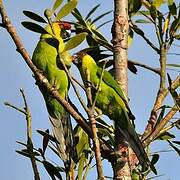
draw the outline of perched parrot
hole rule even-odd
[[[68,52],[62,52],[64,48],[64,43],[62,38],[63,32],[64,34],[65,29],[69,29],[69,26],[65,25],[61,22],[55,22],[50,26],[49,24],[46,28],[46,31],[50,34],[42,34],[38,43],[33,53],[32,60],[34,64],[43,74],[48,80],[51,85],[58,91],[60,96],[67,100],[69,84],[67,75],[61,63],[60,58],[64,61],[67,67],[70,67],[72,60],[72,58]],[[47,109],[49,114],[49,118],[52,125],[52,130],[55,137],[58,142],[57,144],[58,150],[60,156],[63,160],[67,167],[69,161],[70,161],[69,157],[73,150],[73,145],[72,128],[70,118],[70,116],[57,100],[54,98],[37,82],[37,83],[46,103]],[[50,42],[52,43],[56,41],[52,41],[54,37],[55,37],[58,42],[58,47],[53,46]],[[60,57],[59,56],[57,51],[59,51]]]
[[[95,106],[102,111],[103,114],[107,115],[110,119],[114,120],[117,126],[128,142],[139,160],[142,167],[147,169],[149,165],[149,161],[146,153],[139,138],[134,129],[134,127],[131,123],[130,119],[134,118],[133,114],[132,114],[128,105],[128,100],[120,87],[108,71],[104,70],[103,73],[103,77],[102,74],[102,68],[98,67],[96,63],[93,58],[89,55],[85,53],[81,52],[73,61],[77,66],[80,71],[83,80],[85,84],[88,82],[91,84],[92,97],[95,97],[95,95],[97,91],[97,87],[99,83],[101,77],[102,75],[102,80],[100,84]]]

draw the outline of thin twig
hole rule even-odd
[[[91,124],[92,131],[93,135],[93,141],[95,149],[95,155],[97,167],[98,177],[98,179],[102,179],[101,180],[105,179],[103,173],[102,161],[101,158],[100,145],[97,133],[96,120],[94,116],[95,106],[98,95],[100,89],[100,85],[102,81],[103,73],[104,73],[105,65],[107,63],[104,63],[100,79],[99,80],[97,87],[96,87],[97,89],[93,102],[92,102],[91,89],[89,90],[91,91],[87,90],[87,93],[91,93],[87,96],[90,98],[91,98],[89,101],[90,101],[91,107],[89,107],[89,111],[88,114]],[[87,72],[87,80],[90,81],[90,72]]]
[[[166,71],[167,53],[167,47],[166,43],[162,43],[161,47],[160,48],[160,56],[159,60],[160,64],[160,81],[159,88],[154,105],[154,106],[151,112],[149,120],[144,132],[143,136],[143,140],[147,138],[151,133],[155,124],[156,124],[157,118],[157,112],[158,110],[161,106],[165,96],[166,96],[169,90],[165,88],[166,84]]]
[[[97,134],[96,121],[94,117],[94,112],[93,108],[88,108],[90,109],[88,113],[89,118],[91,123],[92,132],[93,136],[93,141],[95,149],[95,157],[97,166],[95,167],[97,167],[98,179],[103,180],[105,180],[103,173],[103,169],[101,157],[101,152],[99,139]]]
[[[144,33],[137,25],[133,24],[133,22],[131,22],[130,26],[133,30],[134,28],[134,31],[144,39],[149,46],[153,49],[159,54],[160,52],[160,50],[146,37]]]
[[[34,176],[35,180],[40,180],[40,178],[37,166],[36,161],[33,150],[34,149],[32,139],[32,120],[31,115],[27,102],[26,97],[23,90],[21,89],[20,91],[22,95],[24,102],[25,107],[24,108],[26,112],[26,116],[27,128],[27,149],[29,153],[32,166],[34,174]]]
[[[180,120],[178,120],[174,122],[170,125],[162,129],[159,133],[160,134],[162,134],[166,132],[176,126],[180,121]]]
[[[156,127],[154,131],[152,132],[150,136],[147,137],[144,141],[144,143],[146,146],[150,144],[155,138],[159,136],[159,134],[161,131],[165,126],[172,118],[176,113],[179,109],[177,106],[178,105],[174,105],[173,107],[161,121]]]
[[[170,52],[171,53],[167,53],[167,55],[175,55],[179,56],[180,54],[180,53],[176,53]]]
[[[27,151],[28,151],[31,162],[32,167],[34,174],[34,179],[36,180],[40,180],[39,172],[37,167],[36,160],[35,156],[33,151],[34,149],[32,141],[32,121],[30,112],[29,108],[27,104],[26,98],[23,90],[21,89],[20,91],[22,95],[24,102],[24,106],[25,104],[24,110],[21,109],[7,102],[5,103],[4,104],[18,111],[19,112],[23,113],[26,117],[27,131],[26,129],[27,135],[27,146],[26,144],[22,144],[25,145],[27,147]]]
[[[61,103],[64,108],[69,112],[85,131],[87,133],[90,135],[91,133],[90,127],[88,125],[85,120],[86,119],[82,119],[82,118],[70,105],[65,99],[61,97],[56,89],[49,83],[47,79],[36,67],[32,62],[32,61],[20,38],[17,33],[15,27],[11,24],[10,20],[6,14],[5,10],[2,3],[2,0],[0,0],[0,13],[2,17],[3,24],[4,24],[7,30],[11,36],[17,48],[17,50],[21,55],[27,64],[34,74],[38,82],[40,82],[42,85],[49,93],[50,94],[57,99],[57,101]]]
[[[25,48],[20,38],[17,33],[16,29],[15,28],[10,21],[3,6],[2,0],[0,0],[0,12],[2,19],[2,21],[5,27],[10,35],[16,46],[17,50],[21,55],[25,61],[28,66],[34,74],[38,82],[46,89],[48,93],[54,97],[72,116],[81,127],[89,136],[90,137],[92,137],[92,134],[91,129],[84,118],[82,116],[77,109],[75,110],[65,99],[61,97],[56,89],[49,83],[47,79],[36,67],[32,62],[32,61],[29,54]],[[101,141],[101,143],[102,155],[107,159],[111,159],[110,152],[113,157],[114,155],[111,149],[109,149],[108,145],[107,145]]]
[[[17,107],[13,105],[8,102],[3,103],[7,106],[8,106],[24,114],[25,115],[26,115],[26,111],[22,110],[22,109]]]
[[[137,66],[142,67],[151,71],[159,75],[160,75],[160,70],[158,68],[154,68],[145,64],[135,61],[129,60],[128,61]]]
[[[76,82],[85,92],[86,90],[86,89],[83,84],[80,83],[77,79],[72,76],[71,75],[72,80]]]
[[[58,51],[58,54],[60,58],[59,58],[61,63],[62,63],[64,69],[70,81],[72,86],[79,101],[86,112],[88,111],[88,109],[86,105],[79,92],[75,85],[73,80],[69,72],[69,71],[66,66],[64,62],[61,58],[61,52]]]

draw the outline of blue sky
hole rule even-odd
[[[37,129],[46,129],[50,128],[47,111],[42,97],[36,85],[31,72],[17,51],[8,33],[4,29],[0,28],[0,47],[1,51],[0,58],[0,84],[1,82],[0,111],[1,126],[0,135],[1,140],[0,167],[0,179],[7,180],[13,179],[24,180],[22,179],[30,180],[34,179],[29,159],[22,157],[14,151],[21,148],[15,141],[26,141],[25,136],[25,132],[26,124],[24,116],[14,110],[5,107],[3,103],[6,101],[10,102],[17,106],[22,107],[23,103],[19,90],[20,88],[24,88],[31,111],[33,120],[33,139],[36,147],[41,146],[42,139],[36,132]],[[131,100],[131,107],[136,117],[136,125],[138,132],[142,133],[149,116],[155,98],[159,80],[158,76],[142,69],[138,68],[138,73],[136,76],[129,72],[129,96]],[[16,28],[26,48],[31,55],[39,38],[38,34],[29,31],[21,26],[21,22],[28,19],[22,13],[23,10],[28,10],[36,12],[39,14],[43,15],[44,9],[52,7],[52,1],[48,0],[33,0],[25,1],[15,0],[13,1],[4,1],[7,12],[13,24]],[[180,164],[179,158],[175,152],[171,152],[167,153],[161,153],[160,160],[157,165],[158,173],[161,174],[165,174],[157,180],[176,180],[180,175],[178,168]],[[158,57],[137,35],[129,51],[129,59],[136,60],[158,68]],[[99,10],[99,14],[113,9],[113,1],[93,0],[79,0],[79,9],[82,14],[86,14],[94,5],[101,3]],[[153,151],[164,150],[169,150],[167,143],[163,142],[153,144]],[[101,32],[111,41],[111,23],[101,28]],[[153,39],[154,34],[149,24],[144,27],[148,36]],[[48,180],[49,178],[43,168],[39,166],[43,180]],[[177,56],[168,56],[168,63],[177,63]],[[111,175],[111,168],[105,163],[104,167],[106,175]],[[169,97],[165,103],[172,105],[172,99]],[[169,71],[172,76],[172,80],[177,74],[177,72]],[[112,14],[106,17],[106,21],[112,19]],[[178,52],[175,48],[171,51]],[[91,174],[96,173],[96,171],[92,171]],[[92,179],[91,175],[88,179]]]

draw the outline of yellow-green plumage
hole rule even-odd
[[[62,53],[64,46],[63,40],[60,36],[61,29],[58,23],[53,23],[51,28],[49,24],[46,29],[50,34],[42,34],[33,54],[32,61],[48,80],[51,85],[58,91],[60,96],[67,100],[69,84],[67,75],[63,68],[59,68],[57,65],[59,58],[58,54],[57,49],[48,43],[47,40],[55,37],[59,42],[59,46],[58,50],[62,56],[64,59],[66,65],[70,65],[71,61],[71,57],[68,52]],[[41,85],[37,83],[39,88],[42,93],[46,103],[47,109],[49,113],[52,126],[53,133],[55,137],[59,142],[57,145],[59,154],[66,163],[69,159],[69,155],[73,145],[72,142],[72,132],[70,118],[69,114],[65,110],[56,99],[51,96]],[[54,33],[54,36],[50,35]],[[53,27],[53,32],[52,30]]]
[[[114,79],[108,71],[104,70],[104,71],[98,94],[96,101],[96,107],[102,110],[102,113],[106,115],[111,119],[114,120],[117,126],[126,139],[137,156],[143,168],[147,168],[149,163],[147,155],[145,152],[141,142],[138,136],[135,131],[133,126],[130,121],[130,120],[133,116],[128,105],[128,101],[122,90]],[[92,97],[95,97],[96,89],[93,87],[97,87],[99,83],[101,75],[102,75],[102,68],[98,67],[96,63],[92,57],[87,54],[81,54],[79,59],[77,59],[78,63],[76,62],[78,67],[79,67],[82,78],[84,82],[90,81],[92,84]],[[89,75],[89,79],[87,78]]]

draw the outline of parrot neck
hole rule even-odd
[[[45,28],[46,30],[49,34],[42,34],[40,38],[42,40],[44,40],[48,38],[56,38],[59,42],[59,48],[60,54],[64,49],[64,45],[65,47],[63,40],[60,35],[61,34],[61,30],[59,25],[58,23],[54,23],[53,22],[52,27],[49,25]]]
[[[92,57],[88,55],[85,55],[82,60],[82,66],[87,67],[96,68],[97,67],[96,63]]]

